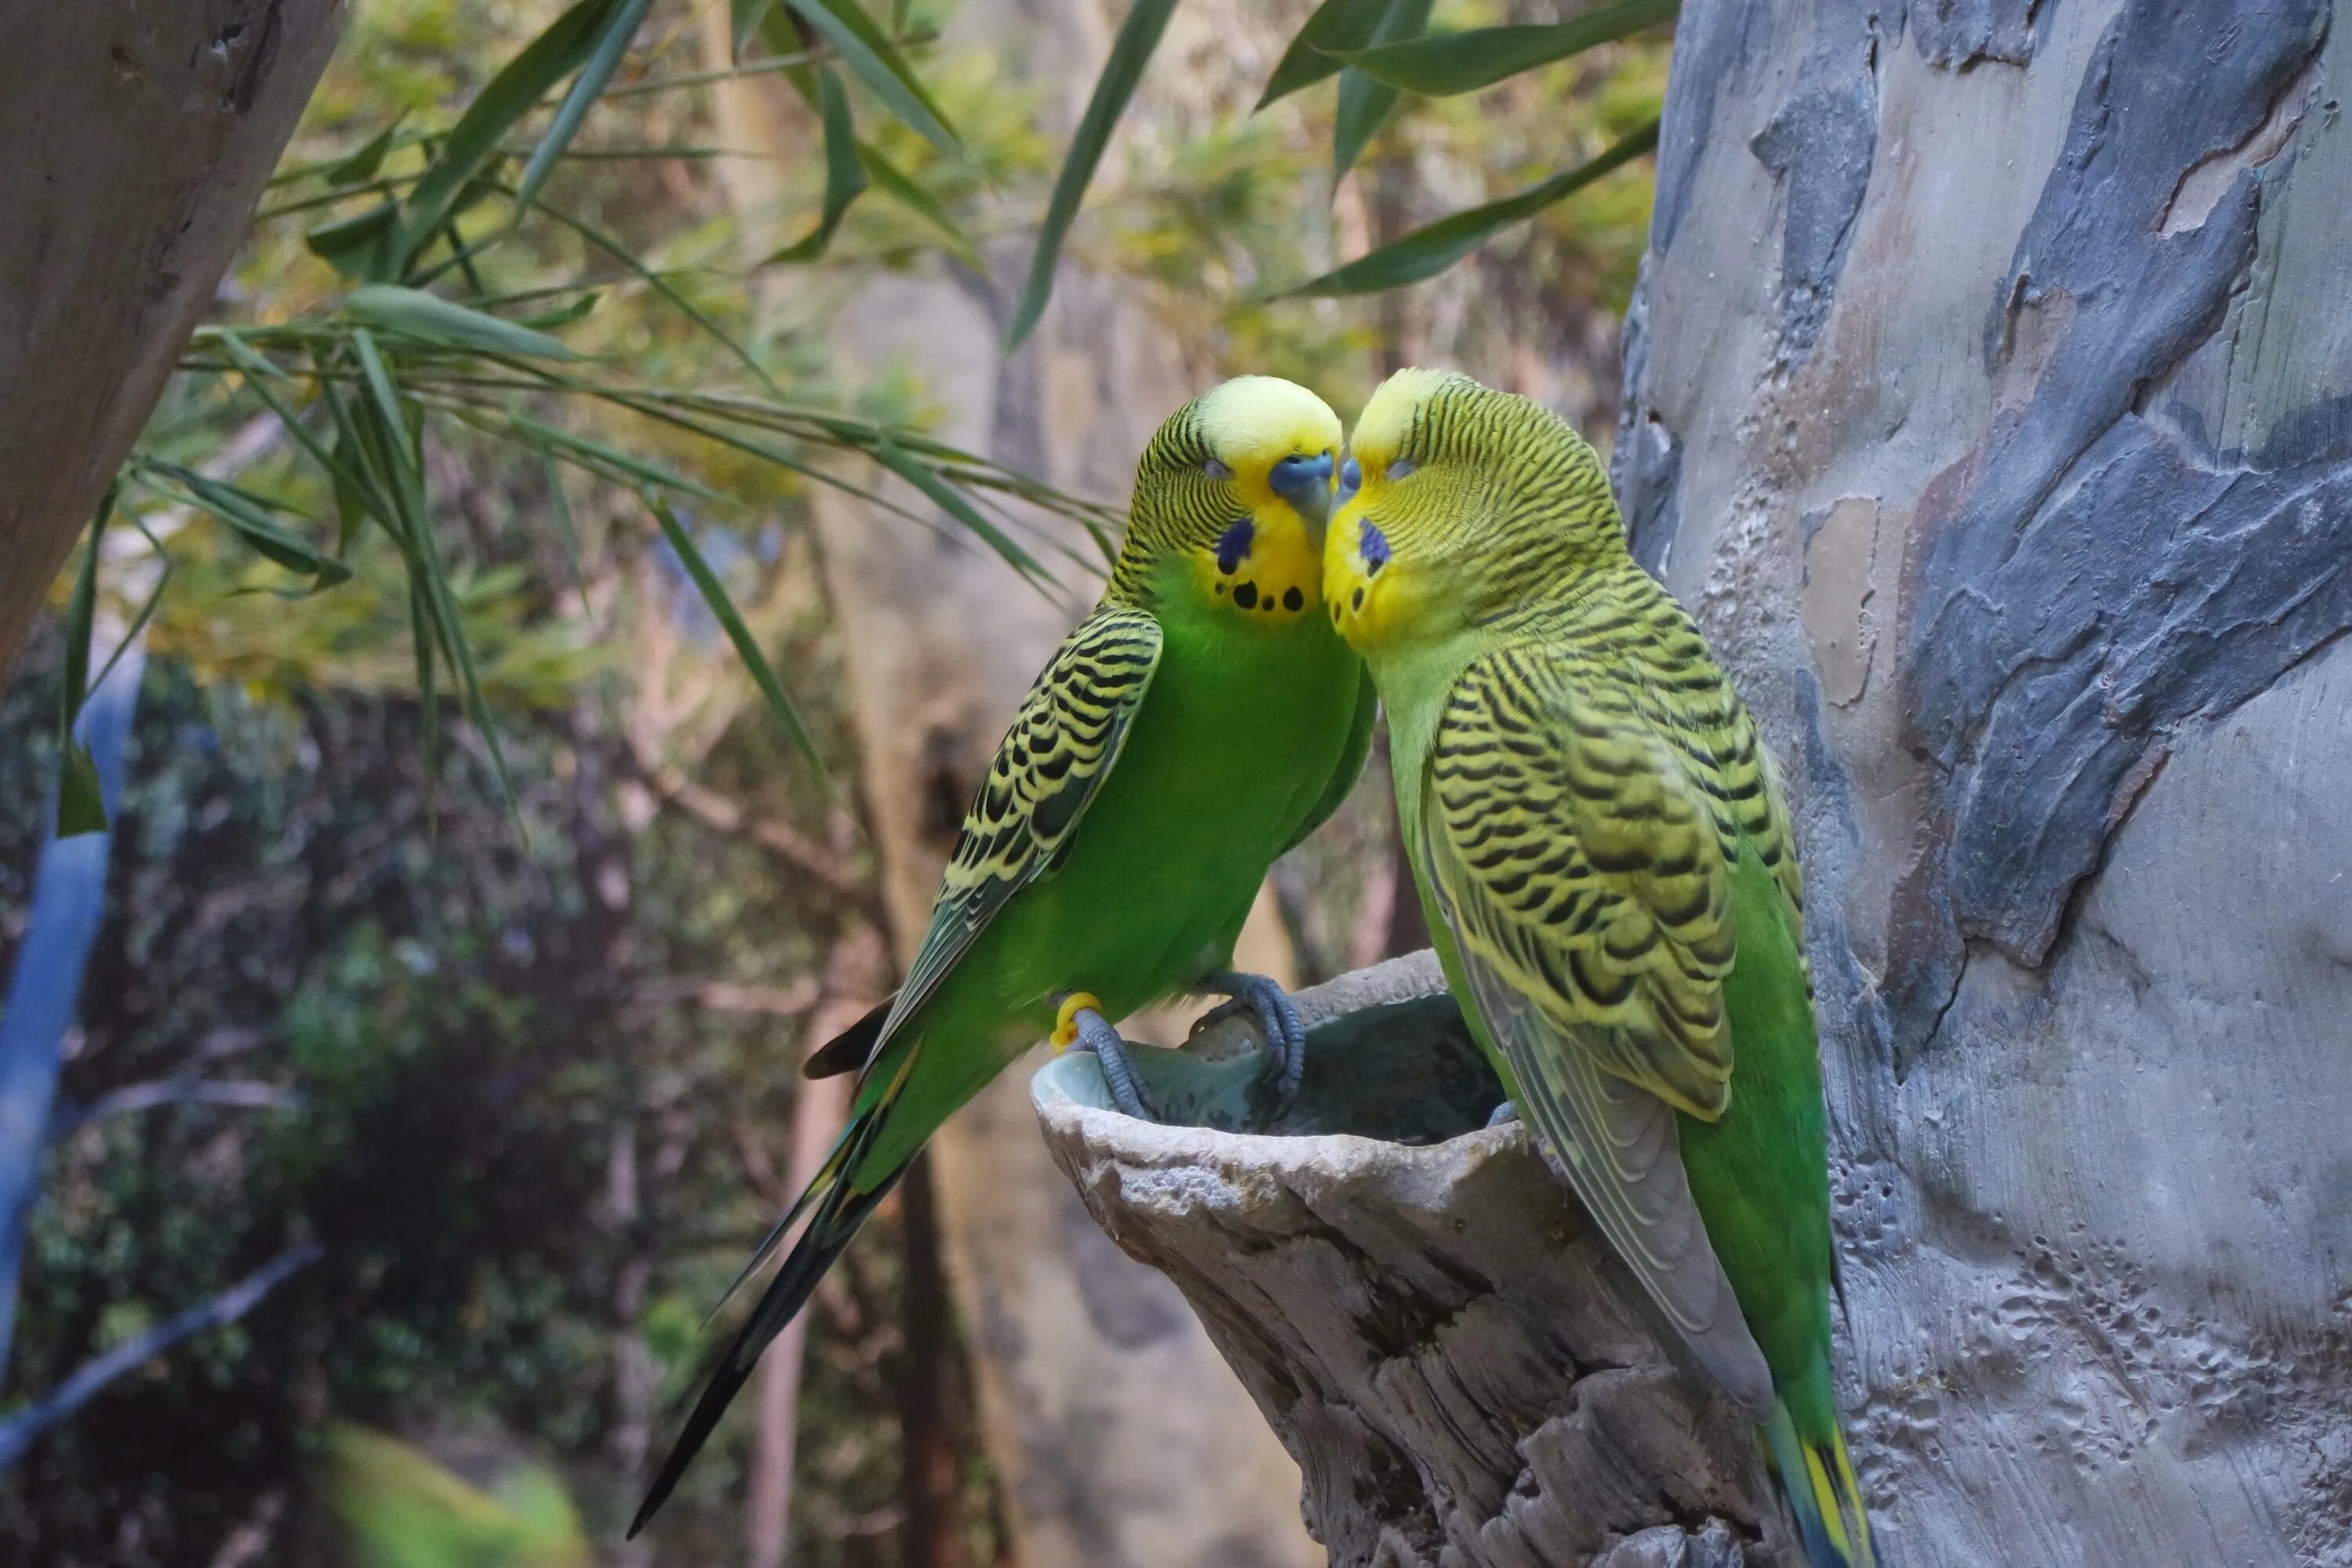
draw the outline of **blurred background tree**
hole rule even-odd
[[[1608,174],[1427,281],[1391,292],[1281,293],[1416,234],[1639,139],[1664,89],[1657,30],[1393,115],[1353,72],[1251,111],[1304,24],[1346,7],[1207,0],[1177,9],[1070,225],[1039,336],[1007,353],[1041,213],[1127,5],[1071,0],[1056,31],[983,4],[870,6],[923,99],[795,12],[750,7],[740,66],[713,53],[707,2],[368,0],[350,27],[208,318],[123,478],[129,527],[104,532],[89,595],[67,573],[0,701],[0,958],[23,943],[82,649],[142,637],[151,658],[125,755],[100,925],[49,1121],[0,1409],[25,1435],[0,1481],[0,1535],[14,1560],[56,1564],[576,1561],[572,1510],[601,1561],[909,1564],[1108,1560],[1052,1513],[1108,1472],[1080,1423],[1046,1435],[985,1413],[992,1292],[1013,1291],[953,1231],[980,1218],[910,1183],[816,1298],[803,1373],[729,1424],[648,1542],[611,1545],[703,1346],[698,1321],[776,1209],[828,1114],[792,1070],[826,1023],[888,986],[882,940],[929,883],[982,749],[1061,626],[1092,597],[1139,438],[1188,392],[1244,370],[1301,379],[1347,414],[1398,363],[1459,363],[1555,405],[1604,443],[1615,417],[1617,326],[1648,226],[1647,165]],[[1329,830],[1276,869],[1265,933],[1309,981],[1418,942],[1377,775]],[[277,1261],[289,1262],[236,1315],[144,1356],[57,1420],[47,1395]],[[439,1558],[401,1558],[383,1525],[421,1508],[483,1524]],[[961,1155],[974,1182],[1035,1142],[1032,1124],[983,1111]],[[893,688],[873,648],[970,672],[955,689]],[[978,335],[927,340],[904,308],[974,300]],[[1445,27],[1556,23],[1553,6],[1443,6]],[[568,70],[520,82],[557,38]],[[1335,181],[1335,136],[1362,150]]]

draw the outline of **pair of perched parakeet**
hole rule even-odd
[[[1279,1098],[1296,1089],[1306,1044],[1298,1014],[1273,982],[1229,972],[1233,946],[1268,865],[1337,809],[1365,763],[1376,706],[1384,707],[1402,834],[1447,979],[1514,1104],[1552,1152],[1586,1209],[1701,1364],[1757,1422],[1816,1568],[1869,1563],[1868,1531],[1832,1400],[1826,1133],[1793,837],[1780,779],[1753,722],[1688,616],[1633,558],[1594,451],[1554,415],[1459,375],[1408,369],[1387,380],[1363,411],[1343,465],[1340,421],[1312,392],[1267,376],[1232,380],[1176,412],[1141,456],[1125,544],[1101,602],[1060,647],[1015,717],[969,813],[924,938],[898,995],[812,1059],[810,1072],[863,1071],[851,1121],[823,1169],[754,1258],[754,1268],[803,1215],[807,1226],[715,1371],[644,1503],[638,1527],[659,1507],[756,1362],[936,1127],[1043,1034],[1097,1050],[1118,1103],[1145,1111],[1110,1020],[1181,992],[1223,992],[1260,1020]]]

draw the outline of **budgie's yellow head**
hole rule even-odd
[[[1343,428],[1330,407],[1307,389],[1278,378],[1246,375],[1225,383],[1184,405],[1160,427],[1140,459],[1127,538],[1113,576],[1113,590],[1136,598],[1174,590],[1248,622],[1274,626],[1319,610],[1323,538],[1334,494],[1334,468]]]
[[[1580,574],[1625,558],[1622,525],[1597,455],[1564,421],[1528,399],[1495,391],[1461,374],[1411,368],[1393,374],[1378,388],[1357,422],[1340,481],[1341,507],[1327,533],[1324,593],[1336,628],[1361,653],[1436,639],[1492,619],[1517,605],[1570,588]]]

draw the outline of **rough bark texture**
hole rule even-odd
[[[1136,1121],[1112,1110],[1094,1058],[1073,1053],[1037,1075],[1032,1093],[1051,1151],[1108,1236],[1175,1281],[1306,1473],[1304,1515],[1334,1563],[1387,1568],[1518,1568],[1592,1562],[1612,1568],[1736,1568],[1784,1562],[1745,1423],[1676,1367],[1669,1339],[1654,1330],[1636,1287],[1517,1127],[1483,1127],[1502,1091],[1464,1028],[1432,954],[1423,950],[1300,994],[1311,1032],[1307,1075],[1297,1107],[1272,1136],[1235,1134],[1261,1058],[1253,1025],[1233,1020],[1174,1052],[1138,1047],[1138,1066],[1167,1125]]]
[[[1855,1454],[1892,1564],[2352,1563],[2352,1168],[2341,1112],[2352,1100],[2352,842],[2340,823],[2352,734],[2352,28],[2322,0],[2220,5],[2062,0],[1781,8],[1705,0],[1682,15],[1651,252],[1631,326],[1618,477],[1642,555],[1701,616],[1788,762],[1798,795],[1835,1138]]]
[[[89,0],[69,5],[13,5],[0,17],[0,672],[5,672],[58,571],[146,419],[243,235],[247,217],[327,60],[343,16],[342,0]]]
[[[1699,615],[1783,755],[1799,801],[1829,1093],[1844,1297],[1843,1398],[1883,1560],[1894,1567],[2352,1564],[2352,841],[2340,822],[2352,741],[2352,30],[2324,1],[1968,0],[1963,4],[1692,0],[1681,15],[1651,251],[1630,322],[1616,474],[1638,552]],[[1745,1530],[1754,1501],[1704,1457],[1646,1447],[1650,1434],[1696,1432],[1671,1379],[1601,1448],[1550,1468],[1553,1427],[1583,1409],[1595,1305],[1567,1268],[1548,1277],[1558,1338],[1537,1342],[1491,1271],[1538,1258],[1538,1215],[1569,1212],[1497,1132],[1423,1150],[1141,1128],[1068,1100],[1070,1067],[1040,1084],[1055,1147],[1114,1235],[1179,1278],[1306,1465],[1314,1525],[1341,1563],[1585,1563],[1624,1518],[1603,1486],[1631,1468],[1685,1523],[1694,1498]],[[1657,1562],[1704,1561],[1718,1547],[1657,1534]],[[1546,1535],[1524,1522],[1565,1495],[1580,1521]]]

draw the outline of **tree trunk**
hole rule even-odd
[[[1843,1294],[1843,1395],[1883,1561],[1893,1567],[2352,1564],[2352,1174],[2341,1109],[2352,1100],[2352,840],[2341,823],[2352,707],[2352,32],[2319,0],[2221,6],[2063,0],[1790,8],[1694,0],[1681,16],[1650,253],[1630,321],[1617,477],[1638,553],[1696,612],[1779,748],[1799,802],[1829,1098]],[[1595,1366],[1653,1367],[1656,1347],[1602,1337],[1594,1281],[1626,1295],[1613,1266],[1528,1274],[1544,1214],[1583,1247],[1571,1208],[1496,1131],[1427,1149],[1235,1139],[1081,1110],[1088,1064],[1057,1067],[1038,1086],[1055,1147],[1120,1242],[1176,1275],[1307,1469],[1310,1519],[1339,1563],[1619,1563],[1643,1506],[1728,1521],[1730,1534],[1644,1536],[1641,1562],[1783,1561],[1776,1521],[1755,1542],[1758,1495],[1681,1381],[1660,1378],[1626,1405],[1582,1396]],[[1577,1453],[1560,1430],[1582,1420],[1610,1440]]]
[[[1632,318],[1619,476],[1639,552],[1698,613],[1777,743],[1801,797],[1811,940],[1833,1115],[1854,1452],[1895,1564],[2352,1563],[2352,1158],[2340,1111],[2352,1101],[2352,845],[2340,812],[2351,762],[2352,387],[2352,132],[2338,106],[2352,79],[2352,29],[2321,0],[2224,5],[1990,3],[1912,10],[1908,28],[1861,2],[1790,15],[1710,2],[1683,15],[1645,282]]]
[[[1286,1568],[1315,1560],[1297,1519],[1299,1477],[1170,1286],[1105,1243],[1049,1161],[1024,1103],[1028,1069],[1016,1067],[956,1117],[929,1149],[950,1285],[974,1366],[982,1421],[1016,1558],[1026,1568]],[[945,521],[938,535],[835,494],[820,493],[815,506],[828,592],[840,620],[866,789],[901,961],[919,940],[962,814],[1019,700],[1095,588],[1075,571],[1050,598]],[[1008,461],[1083,496],[1123,499],[1149,436],[1192,392],[1171,345],[1128,289],[1068,265],[1032,345],[1008,359],[1001,347],[1032,237],[1010,222],[1011,238],[984,245],[988,277],[931,261],[910,272],[878,273],[834,320],[832,335],[844,376],[915,370],[941,437]],[[1108,31],[1090,0],[972,0],[955,13],[951,39],[986,42],[1015,79],[1055,84],[1047,133],[1063,145],[1108,47]],[[723,83],[718,100],[723,140],[814,159],[814,139],[773,81]],[[779,218],[784,187],[773,170],[738,161],[722,168],[756,252]],[[1254,914],[1240,960],[1285,975],[1289,952],[1270,896]],[[707,42],[723,54],[723,7]]]
[[[72,5],[15,5],[0,19],[0,672],[5,672],[60,566],[146,420],[246,230],[247,221],[329,57],[345,10],[340,0],[193,0],[177,5],[88,0]]]

